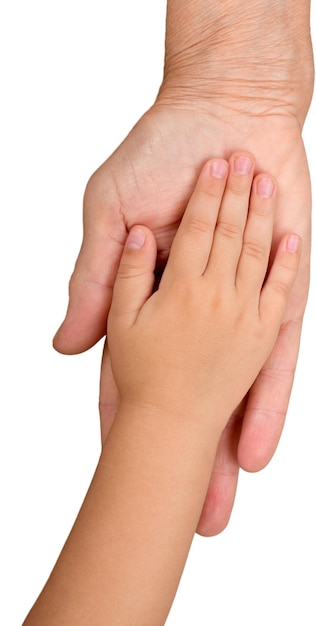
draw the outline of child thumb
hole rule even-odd
[[[140,310],[152,293],[154,282],[154,274],[157,252],[157,248],[155,238],[152,232],[144,226],[134,226],[130,231],[127,237],[118,270],[114,286],[112,302],[110,313],[111,317],[117,320],[125,320],[124,326],[130,326],[135,321]]]

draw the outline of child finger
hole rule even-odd
[[[163,276],[164,283],[168,277],[181,278],[189,275],[193,276],[202,275],[207,264],[213,239],[213,235],[220,205],[225,186],[228,169],[228,163],[223,159],[212,159],[206,163],[202,169],[195,188],[191,197],[172,245],[167,267]]]
[[[116,280],[114,285],[112,303],[109,315],[109,335],[110,333],[111,325],[123,324],[125,328],[130,326],[134,323],[141,308],[151,294],[153,289],[154,281],[154,272],[157,253],[157,248],[155,238],[152,232],[146,226],[136,226],[132,228],[127,237],[118,270]]]
[[[249,200],[253,178],[255,159],[250,153],[242,152],[237,152],[232,155],[229,161],[229,173],[225,191],[218,217],[209,264],[206,272],[214,279],[221,284],[225,281],[232,279],[235,284],[236,271],[242,246],[244,229],[246,222],[249,204]]]
[[[276,182],[273,177],[264,174],[256,177],[253,184],[248,216],[244,234],[242,249],[236,275],[236,286],[241,289],[244,287],[251,296],[256,289],[259,295],[267,271],[272,239],[274,212],[276,201]]]
[[[298,270],[302,244],[299,236],[295,234],[289,234],[282,239],[279,246],[273,263],[265,284],[262,290],[259,305],[260,316],[269,323],[281,323],[284,316],[292,288],[296,278]]]

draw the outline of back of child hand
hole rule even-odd
[[[179,416],[183,419],[209,420],[221,430],[254,381],[272,349],[278,334],[298,269],[301,246],[300,237],[289,233],[279,242],[275,254],[271,254],[274,213],[277,201],[277,183],[270,175],[263,173],[254,176],[255,160],[249,153],[239,152],[232,155],[228,163],[222,159],[211,159],[203,167],[174,240],[169,259],[157,291],[153,293],[156,245],[152,232],[143,225],[134,227],[128,235],[118,271],[108,323],[108,339],[113,373],[122,402],[147,407],[150,412]]]

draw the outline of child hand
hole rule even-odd
[[[158,290],[152,294],[156,256],[156,244],[152,232],[144,226],[134,226],[127,238],[114,288],[112,305],[109,316],[108,339],[114,376],[120,393],[121,401],[146,407],[150,410],[187,417],[209,419],[210,413],[221,431],[232,412],[248,391],[272,349],[278,334],[291,290],[298,270],[301,245],[300,238],[293,234],[286,235],[281,241],[267,275],[272,239],[274,212],[277,199],[276,181],[268,174],[254,175],[254,159],[247,153],[235,153],[228,161],[213,158],[204,165],[174,240],[169,259]]]

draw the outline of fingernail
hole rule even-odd
[[[261,179],[257,180],[256,186],[257,196],[259,197],[266,198],[270,198],[273,194],[275,186],[273,181],[269,178],[259,178]]]
[[[210,165],[210,170],[211,176],[212,176],[216,178],[223,179],[227,176],[228,170],[228,165],[225,161],[221,160],[219,161],[212,161]]]
[[[134,250],[138,250],[142,248],[145,242],[145,235],[143,231],[137,228],[133,228],[129,233],[127,237],[126,243],[126,247],[129,249]]]
[[[238,174],[244,175],[250,173],[252,167],[253,161],[249,156],[244,155],[240,155],[234,159],[234,172]]]
[[[299,249],[300,245],[300,238],[296,235],[291,235],[287,238],[286,247],[288,252],[296,253]]]

